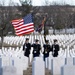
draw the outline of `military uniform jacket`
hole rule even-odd
[[[49,56],[49,52],[51,51],[51,48],[49,44],[45,44],[43,45],[44,49],[44,50],[43,54],[47,56]]]
[[[59,47],[59,45],[57,44],[53,44],[52,47],[52,52],[54,57],[58,55]]]
[[[24,54],[25,56],[29,57],[30,52],[31,48],[31,44],[29,43],[25,43],[23,46],[23,51],[25,51]]]
[[[33,54],[40,54],[41,46],[40,44],[32,44],[33,50]]]

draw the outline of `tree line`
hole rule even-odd
[[[5,36],[11,33],[13,35],[15,35],[15,32],[13,26],[12,27],[11,22],[13,19],[17,19],[22,18],[28,14],[28,13],[32,13],[33,14],[33,18],[35,26],[35,29],[40,25],[42,21],[44,16],[47,16],[47,19],[45,25],[46,23],[46,30],[47,30],[51,27],[54,29],[59,29],[57,30],[65,29],[65,33],[66,33],[66,29],[69,28],[75,28],[75,6],[65,5],[59,5],[55,3],[54,5],[47,5],[48,3],[46,0],[46,5],[44,6],[32,6],[32,0],[20,0],[21,5],[19,7],[19,5],[14,3],[11,1],[9,2],[9,6],[4,6],[1,2],[0,7],[0,36],[4,36],[3,35]]]

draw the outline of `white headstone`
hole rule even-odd
[[[53,59],[52,52],[50,52],[48,60],[48,69],[51,70],[51,60]]]
[[[65,58],[65,64],[68,65],[73,65],[74,63],[74,58],[70,57],[69,58]]]
[[[61,69],[61,75],[75,75],[75,67],[74,62],[74,58],[66,58],[65,60],[65,64]]]
[[[16,72],[16,68],[12,66],[4,66],[6,67],[2,67],[2,69],[0,69],[2,72],[1,74],[4,75],[17,75]]]
[[[2,56],[2,66],[9,66],[10,65],[9,58],[10,57]]]
[[[45,68],[48,68],[49,64],[49,62],[48,58],[45,58]]]
[[[62,67],[61,71],[61,75],[75,75],[75,66],[73,65],[66,65]]]
[[[25,58],[16,58],[18,57],[14,58],[14,67],[16,67],[17,71],[17,75],[23,75],[23,70],[26,70],[28,67],[28,58],[24,57]],[[13,60],[13,59],[12,58],[12,60]]]
[[[43,58],[39,57],[35,57],[35,59],[32,64],[32,75],[45,75],[45,67],[44,63]]]
[[[61,57],[55,57],[57,58],[53,58],[51,62],[52,67],[51,65],[51,67],[52,75],[60,75],[61,73],[61,68],[65,63],[65,58]]]

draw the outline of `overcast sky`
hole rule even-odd
[[[63,4],[66,3],[66,4],[75,5],[75,0],[48,0],[50,3],[55,2],[62,4],[61,3]],[[32,4],[35,6],[40,6],[45,4],[45,0],[32,0]],[[11,0],[14,1],[15,3],[19,3],[19,0]],[[8,5],[8,1],[10,0],[3,0],[4,1],[6,2],[6,5]],[[2,0],[0,0],[1,2]]]
[[[61,3],[63,4],[66,3],[66,4],[75,5],[75,0],[48,0],[50,3],[55,2],[62,4]],[[45,1],[46,0],[33,0],[33,5],[43,5]]]

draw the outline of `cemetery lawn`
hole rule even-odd
[[[19,45],[13,44],[12,45],[5,43],[3,43],[3,47],[7,47],[5,48],[9,47],[13,47],[14,48],[23,46],[20,44]]]

